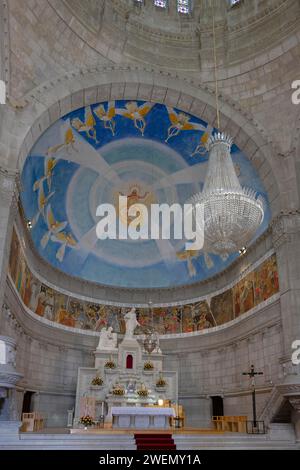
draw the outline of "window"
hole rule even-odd
[[[231,8],[232,7],[236,6],[241,3],[241,0],[229,0],[229,4]]]
[[[191,11],[191,5],[192,1],[190,0],[177,0],[177,9],[178,13],[187,14],[189,14]]]
[[[5,104],[6,102],[6,85],[4,81],[0,80],[0,104]]]
[[[126,363],[126,369],[133,369],[133,357],[130,353],[128,356],[127,354]]]
[[[143,4],[144,2],[144,0],[135,0],[133,1],[137,4]]]
[[[0,340],[0,364],[6,364],[6,345],[4,341]]]
[[[167,7],[168,0],[154,0],[154,5],[158,7],[165,8]]]

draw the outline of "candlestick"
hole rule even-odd
[[[102,402],[101,412],[101,416],[104,416],[104,402]]]

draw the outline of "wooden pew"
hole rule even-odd
[[[23,413],[22,416],[22,424],[21,431],[24,432],[35,432],[43,429],[44,427],[45,421],[44,417],[41,413],[37,412],[33,412],[31,413]]]
[[[246,433],[246,428],[247,416],[214,416],[213,415],[212,420],[216,429],[216,430],[226,432],[233,432]]]

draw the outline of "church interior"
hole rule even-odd
[[[0,450],[76,449],[103,450],[300,449],[300,0],[2,0],[0,9],[0,92],[4,89],[0,109]]]

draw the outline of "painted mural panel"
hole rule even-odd
[[[74,111],[58,121],[45,132],[35,145],[25,163],[22,174],[23,191],[21,197],[26,218],[32,222],[31,237],[39,254],[55,267],[68,274],[106,285],[138,288],[165,287],[188,284],[208,278],[225,269],[237,257],[238,253],[225,257],[202,251],[185,252],[184,247],[185,240],[172,239],[168,240],[98,240],[96,234],[97,217],[95,208],[102,203],[109,203],[119,210],[119,196],[126,197],[128,207],[118,213],[118,223],[123,224],[132,220],[128,212],[133,203],[141,202],[149,209],[152,203],[178,203],[182,206],[194,194],[202,190],[207,168],[208,156],[205,145],[214,129],[201,119],[174,108],[157,103],[121,100],[96,104]],[[232,149],[232,158],[241,184],[256,191],[265,202],[265,218],[256,235],[261,235],[267,228],[270,218],[270,212],[266,192],[255,170],[244,154],[234,145]],[[142,226],[146,226],[146,218],[140,221]]]
[[[233,319],[233,303],[232,288],[212,298],[211,301],[210,306],[213,317],[217,325],[220,325],[230,321]]]
[[[254,285],[255,305],[257,305],[263,301],[267,299],[275,293],[279,291],[279,283],[276,256],[274,255],[258,268],[254,274]]]
[[[220,294],[191,304],[177,306],[146,308],[137,308],[137,317],[140,325],[135,334],[141,334],[150,327],[160,334],[190,333],[206,329],[226,323],[242,315],[280,291],[279,287],[276,256],[272,255],[254,270],[246,275],[231,288]],[[100,304],[84,301],[66,295],[53,289],[40,281],[33,275],[28,265],[15,230],[13,230],[11,248],[9,260],[9,272],[12,280],[24,304],[38,316],[65,326],[84,330],[99,331],[104,327],[111,326],[116,333],[125,334],[125,328],[124,313],[129,309],[117,306]]]

